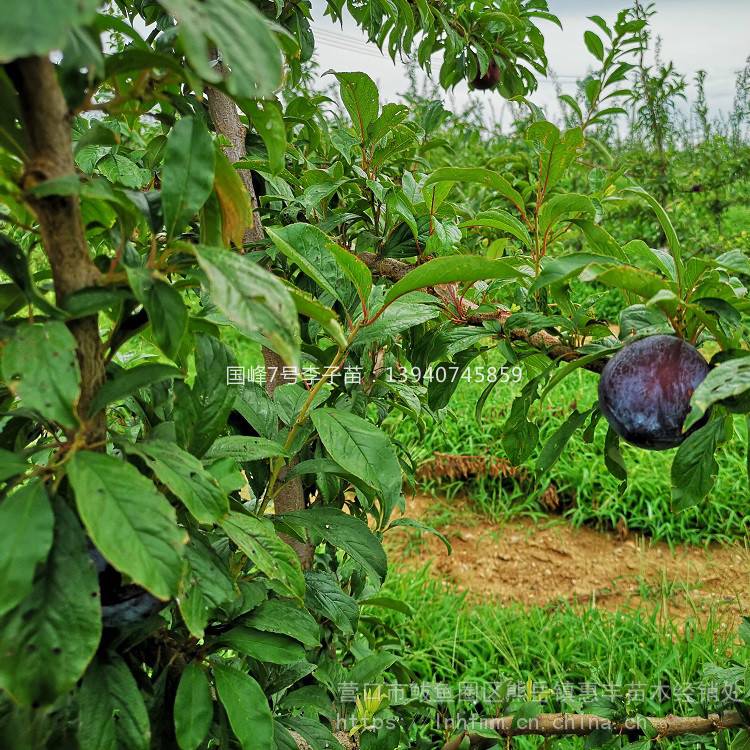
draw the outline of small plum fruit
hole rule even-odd
[[[616,433],[627,441],[639,447],[655,450],[663,450],[678,446],[688,434],[701,425],[703,420],[686,433],[682,433],[682,427],[689,412],[692,394],[709,372],[709,364],[695,348],[680,338],[668,335],[655,335],[631,343],[618,352],[607,364],[602,373],[598,388],[600,410]]]
[[[490,60],[488,68],[484,75],[478,75],[470,82],[470,88],[477,90],[487,90],[496,87],[500,80],[501,70],[493,58],[492,60]]]

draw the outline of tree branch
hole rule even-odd
[[[578,714],[559,713],[555,714],[541,714],[534,718],[525,720],[509,716],[485,720],[482,724],[484,728],[493,730],[503,737],[538,735],[546,737],[565,736],[586,736],[598,730],[608,730],[615,734],[644,735],[644,731],[635,719],[628,719],[622,722],[591,714]],[[655,729],[658,738],[673,737],[684,735],[702,735],[720,731],[724,729],[741,727],[745,724],[737,711],[729,711],[722,714],[710,714],[706,717],[696,716],[685,716],[649,717],[645,720]],[[468,737],[470,746],[474,748],[483,748],[494,744],[495,740],[483,737],[469,731],[459,733],[443,745],[442,750],[458,750],[464,738]]]
[[[75,175],[69,111],[57,80],[56,67],[45,57],[28,57],[10,63],[5,67],[18,93],[29,145],[21,187],[28,190],[45,181]],[[50,262],[58,305],[68,295],[97,283],[100,275],[89,254],[77,195],[51,195],[43,198],[27,197],[28,203],[38,218],[44,249]],[[89,406],[105,378],[104,359],[96,315],[67,322],[77,342],[77,353],[81,376],[81,388],[78,412],[84,426],[85,438],[88,444],[102,443],[107,433],[104,411],[88,419]]]
[[[523,341],[544,352],[553,359],[565,361],[574,361],[582,356],[574,349],[562,342],[555,336],[545,331],[531,332],[522,328],[516,328],[504,332],[512,340]],[[405,276],[415,266],[393,258],[385,258],[369,252],[364,252],[357,255],[375,274],[396,282]],[[480,306],[471,300],[461,299],[460,304],[461,309],[456,311],[461,323],[468,325],[480,326],[487,321],[498,321],[502,326],[513,313],[500,307],[491,312],[471,313]],[[426,291],[441,300],[448,308],[455,307],[457,284],[448,284],[429,288]],[[600,374],[606,362],[602,359],[590,363],[584,368]]]

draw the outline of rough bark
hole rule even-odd
[[[225,146],[224,151],[230,161],[235,162],[244,159],[246,155],[245,137],[247,132],[239,117],[236,104],[226,95],[216,88],[208,88],[208,107],[211,119],[216,130],[228,139],[229,144]],[[305,497],[301,477],[284,483],[284,471],[279,478],[281,488],[274,501],[274,509],[278,514],[305,509]],[[266,389],[271,397],[278,386],[288,382],[296,382],[295,374],[285,372],[283,360],[273,351],[263,348],[263,354],[266,372]],[[243,239],[245,243],[257,242],[263,238],[262,224],[258,211],[258,205],[250,171],[239,169],[238,173],[248,193],[253,210],[253,225],[247,228]],[[304,569],[311,567],[314,550],[311,545],[283,535],[284,540],[295,550]]]
[[[224,148],[224,152],[231,163],[246,159],[246,149],[245,142],[246,130],[239,117],[236,105],[233,100],[216,88],[208,88],[208,106],[210,118],[217,132],[225,136],[229,142]],[[248,193],[252,209],[253,225],[245,229],[244,242],[249,243],[257,242],[263,239],[262,225],[258,209],[258,203],[253,184],[250,170],[238,169],[237,171]]]
[[[21,110],[29,145],[23,178],[23,188],[29,189],[44,181],[75,175],[69,112],[57,79],[55,67],[46,57],[30,57],[17,60],[7,65],[6,69],[19,95]],[[78,195],[58,196],[54,195],[42,198],[29,198],[29,203],[39,222],[43,246],[50,263],[58,305],[70,294],[96,284],[99,274],[90,257],[85,237]],[[105,378],[104,359],[96,315],[68,322],[68,326],[77,341],[77,352],[81,374],[81,392],[77,410],[84,423],[85,440],[88,445],[97,445],[104,441],[106,433],[105,417],[103,411],[89,419],[87,415],[92,400]]]
[[[487,719],[484,723],[484,728],[491,729],[505,737],[528,735],[537,735],[546,737],[565,736],[585,736],[601,729],[608,730],[616,734],[626,734],[630,736],[639,736],[645,734],[634,718],[620,723],[600,716],[589,714],[559,714],[541,714],[533,719],[514,721],[514,717],[510,716],[493,719]],[[648,721],[655,730],[659,738],[687,735],[703,735],[729,728],[737,728],[743,726],[743,722],[739,714],[733,710],[720,714],[710,714],[706,717],[696,716],[686,716],[648,717]],[[493,745],[495,741],[470,732],[460,732],[443,745],[442,750],[458,750],[464,738],[468,736],[471,747],[481,748]]]
[[[511,340],[524,341],[548,354],[551,358],[566,361],[573,361],[581,356],[577,351],[546,331],[530,332],[525,329],[517,328],[505,332]],[[396,282],[405,276],[415,266],[393,258],[384,258],[373,253],[365,252],[357,255],[375,274]],[[474,313],[479,306],[471,300],[461,299],[460,319],[463,324],[480,326],[486,321],[498,321],[502,326],[512,313],[499,307],[492,312]],[[458,284],[445,284],[425,290],[438,298],[449,307],[455,307]],[[606,362],[603,358],[585,365],[585,369],[600,373]]]

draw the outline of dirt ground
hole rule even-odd
[[[467,502],[419,495],[407,501],[407,515],[433,526],[443,518],[448,521],[438,529],[448,537],[454,549],[449,557],[445,546],[435,536],[404,528],[389,532],[386,542],[402,567],[422,566],[431,560],[433,574],[478,597],[506,602],[513,601],[528,605],[544,605],[563,599],[576,604],[614,609],[646,603],[660,605],[663,614],[678,622],[694,615],[701,619],[712,611],[733,626],[750,605],[750,550],[745,546],[676,547],[673,551],[665,544],[634,536],[624,538],[588,528],[575,528],[554,516],[540,522],[523,519],[497,526],[468,508]]]

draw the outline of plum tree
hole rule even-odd
[[[471,81],[470,86],[472,89],[479,90],[487,90],[496,87],[500,81],[500,76],[501,72],[499,66],[494,59],[491,59],[487,70],[483,75],[479,74]]]
[[[690,431],[683,433],[682,426],[690,410],[691,395],[709,372],[709,364],[693,346],[676,336],[658,335],[638,340],[626,346],[609,361],[603,370],[599,385],[599,408],[615,432],[630,443],[643,448],[661,450],[678,446],[686,436],[705,421],[696,424]]]

